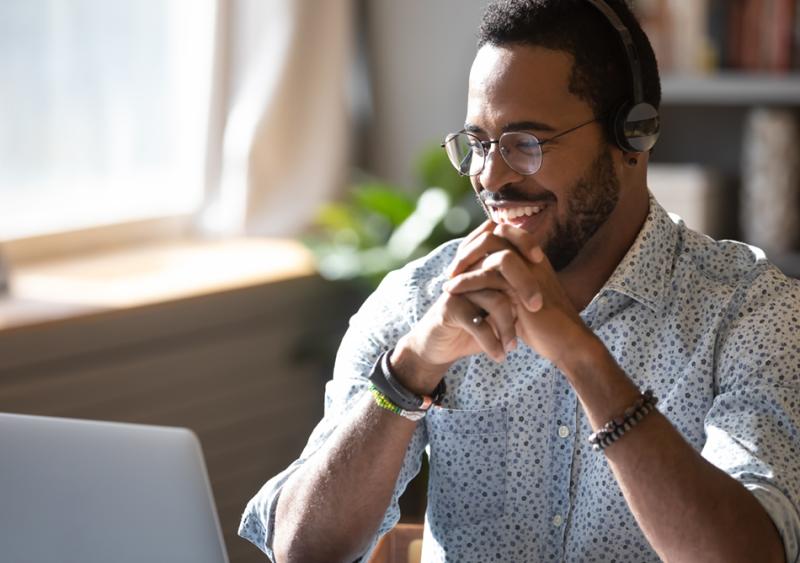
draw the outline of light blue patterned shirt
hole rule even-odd
[[[783,276],[757,249],[731,241],[716,242],[687,228],[678,218],[672,219],[652,197],[650,213],[637,239],[610,279],[581,314],[637,386],[654,389],[661,411],[698,452],[751,490],[772,518],[783,539],[788,563],[798,562],[800,526],[800,283]],[[592,430],[573,390],[555,367],[522,343],[501,365],[480,354],[455,363],[446,374],[448,393],[441,407],[432,409],[414,434],[380,532],[386,533],[399,520],[398,497],[420,467],[422,453],[427,448],[431,467],[423,548],[423,562],[533,562],[544,561],[641,563],[658,560],[633,517],[603,455],[592,451],[586,439]],[[338,353],[333,379],[327,384],[325,414],[298,460],[263,486],[245,510],[239,533],[272,557],[271,545],[277,500],[286,478],[316,452],[367,390],[367,377],[376,358],[409,330],[440,295],[445,269],[456,254],[456,240],[389,276],[354,316]]]

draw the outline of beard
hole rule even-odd
[[[570,264],[584,246],[606,221],[615,208],[619,199],[620,183],[613,167],[613,162],[609,149],[605,148],[593,162],[588,172],[571,187],[566,202],[568,220],[564,222],[557,222],[555,228],[543,249],[554,269],[560,271]]]
[[[589,240],[606,221],[616,207],[619,199],[620,183],[613,166],[613,161],[609,148],[605,147],[592,162],[587,172],[568,189],[561,200],[566,210],[566,220],[562,222],[557,219],[548,239],[542,247],[554,270],[560,271],[570,264]],[[527,201],[531,202],[555,200],[555,195],[540,197],[535,200],[520,187],[509,185],[495,193],[475,189],[479,203],[491,218],[486,205],[492,205],[493,201],[506,200],[522,202]]]

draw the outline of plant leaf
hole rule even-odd
[[[361,209],[378,214],[388,219],[392,226],[396,227],[400,224],[414,211],[415,205],[412,199],[398,188],[387,184],[372,183],[357,185],[352,191],[353,200]]]

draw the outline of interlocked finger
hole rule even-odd
[[[460,294],[475,291],[482,289],[490,289],[508,292],[512,289],[509,284],[500,271],[493,269],[489,270],[483,269],[476,269],[459,275],[445,283],[443,287],[444,290],[454,294]]]
[[[493,290],[481,290],[464,294],[459,296],[474,305],[462,321],[466,331],[473,335],[485,352],[496,361],[501,361],[505,358],[505,354],[512,349],[516,343],[515,317],[514,312],[510,299],[504,293]]]
[[[450,267],[449,273],[451,277],[464,272],[477,265],[487,257],[496,252],[504,250],[516,251],[513,245],[504,239],[495,235],[490,230],[477,234],[472,240],[463,242],[459,248],[456,257]]]

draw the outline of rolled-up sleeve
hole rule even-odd
[[[320,449],[349,415],[368,390],[368,376],[375,361],[382,351],[392,348],[399,338],[408,331],[415,313],[415,288],[410,273],[412,264],[401,270],[389,274],[353,317],[337,354],[333,377],[326,385],[324,416],[312,433],[299,458],[282,472],[269,480],[247,504],[240,524],[239,535],[256,545],[274,562],[272,545],[278,499],[287,480]],[[427,441],[423,424],[419,424],[410,444],[389,506],[378,532],[365,556],[369,555],[378,539],[398,522],[400,515],[398,499],[412,478],[420,471],[422,454]]]
[[[717,392],[713,405],[705,418],[706,442],[701,455],[739,481],[751,491],[772,519],[783,540],[787,563],[800,562],[800,515],[797,510],[800,499],[800,338],[800,302],[797,283],[772,275],[768,269],[734,300],[718,343]]]

